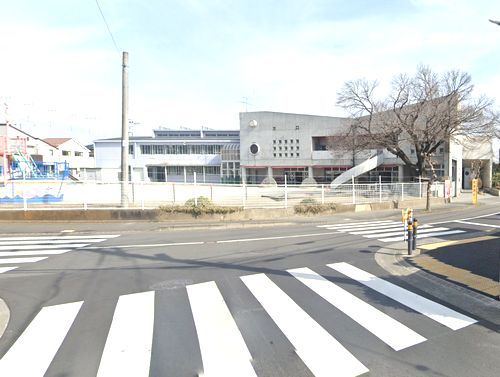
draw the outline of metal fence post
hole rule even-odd
[[[141,186],[140,184],[141,190],[141,210],[144,210],[145,208],[145,200],[144,185],[144,181],[141,181]]]
[[[353,175],[352,177],[352,181],[351,179],[352,185],[352,204],[356,204],[355,188],[354,177]]]
[[[379,203],[383,202],[382,201],[382,188],[381,177],[379,174]]]
[[[195,206],[199,205],[198,204],[197,200],[196,183],[197,183],[196,176],[196,171],[194,171],[193,174],[193,184],[194,198]]]
[[[287,183],[287,175],[285,175],[284,180],[285,199],[285,208],[288,208],[288,200]]]
[[[245,182],[243,182],[242,187],[242,195],[243,209],[247,208],[246,207],[246,187]]]
[[[325,201],[324,198],[325,200],[324,195],[324,186],[322,183],[321,188],[321,201],[323,205]]]
[[[176,200],[175,185],[175,183],[172,183],[173,199],[173,203],[175,206]]]

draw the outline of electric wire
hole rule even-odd
[[[115,40],[113,35],[108,24],[106,19],[100,6],[98,0],[96,0],[96,3],[103,20],[105,24],[109,34],[111,38],[117,52],[121,52],[120,51]]]

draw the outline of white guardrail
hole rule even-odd
[[[300,203],[303,199],[313,199],[319,203],[337,203],[352,204],[371,203],[422,198],[426,196],[427,183],[382,183],[360,184],[342,184],[332,189],[328,184],[300,185],[250,185],[240,184],[236,185],[224,184],[130,182],[128,186],[129,208],[155,208],[161,205],[181,205],[191,198],[203,196],[211,200],[214,204],[222,206],[237,206],[247,208],[288,208]],[[118,208],[121,203],[121,183],[57,181],[10,181],[0,184],[0,210],[11,209],[78,208]],[[432,197],[444,197],[444,183],[436,182],[431,189]]]

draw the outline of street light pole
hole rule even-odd
[[[128,156],[129,143],[128,126],[128,52],[124,51],[122,59],[122,127],[121,150],[121,207],[127,208],[128,206]]]

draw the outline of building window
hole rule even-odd
[[[290,150],[293,150],[295,148],[292,146],[291,145]]]
[[[276,126],[273,126],[272,129],[274,132],[276,130]]]
[[[296,139],[296,143],[299,143],[299,139]]]
[[[206,166],[205,169],[205,174],[214,175],[220,175],[220,167],[218,166]]]
[[[296,146],[296,150],[299,150],[299,146]]]
[[[300,129],[299,125],[296,125],[295,128],[295,130],[299,130]]]
[[[273,157],[276,157],[276,153],[273,153]]]
[[[75,156],[78,157],[83,157],[83,152],[75,152]]]
[[[282,140],[277,141],[279,142],[280,145],[282,142]]]
[[[276,144],[276,140],[273,140],[273,144]]]
[[[290,139],[290,143],[293,143],[293,139]]]
[[[273,150],[276,151],[276,147],[274,145]]]
[[[63,150],[62,153],[63,156],[70,156],[71,155],[70,151],[67,151]]]
[[[410,151],[412,155],[415,154],[415,150],[413,149],[410,150]]]
[[[295,155],[292,153],[290,153],[290,157],[293,157]]]
[[[133,154],[134,152],[134,146],[133,144],[129,144],[129,154]]]
[[[280,152],[282,149],[281,145],[279,148]]]
[[[296,157],[299,157],[301,155],[298,153],[296,153]]]
[[[279,153],[279,157],[282,157],[282,153]]]
[[[285,139],[284,142],[286,145],[288,140],[286,139]]]
[[[289,154],[285,153],[285,157],[288,157],[288,155]]]
[[[288,150],[288,147],[284,146],[286,147],[284,147],[285,151]]]
[[[442,148],[439,148],[439,153],[442,154],[444,153],[444,147],[440,147]]]

